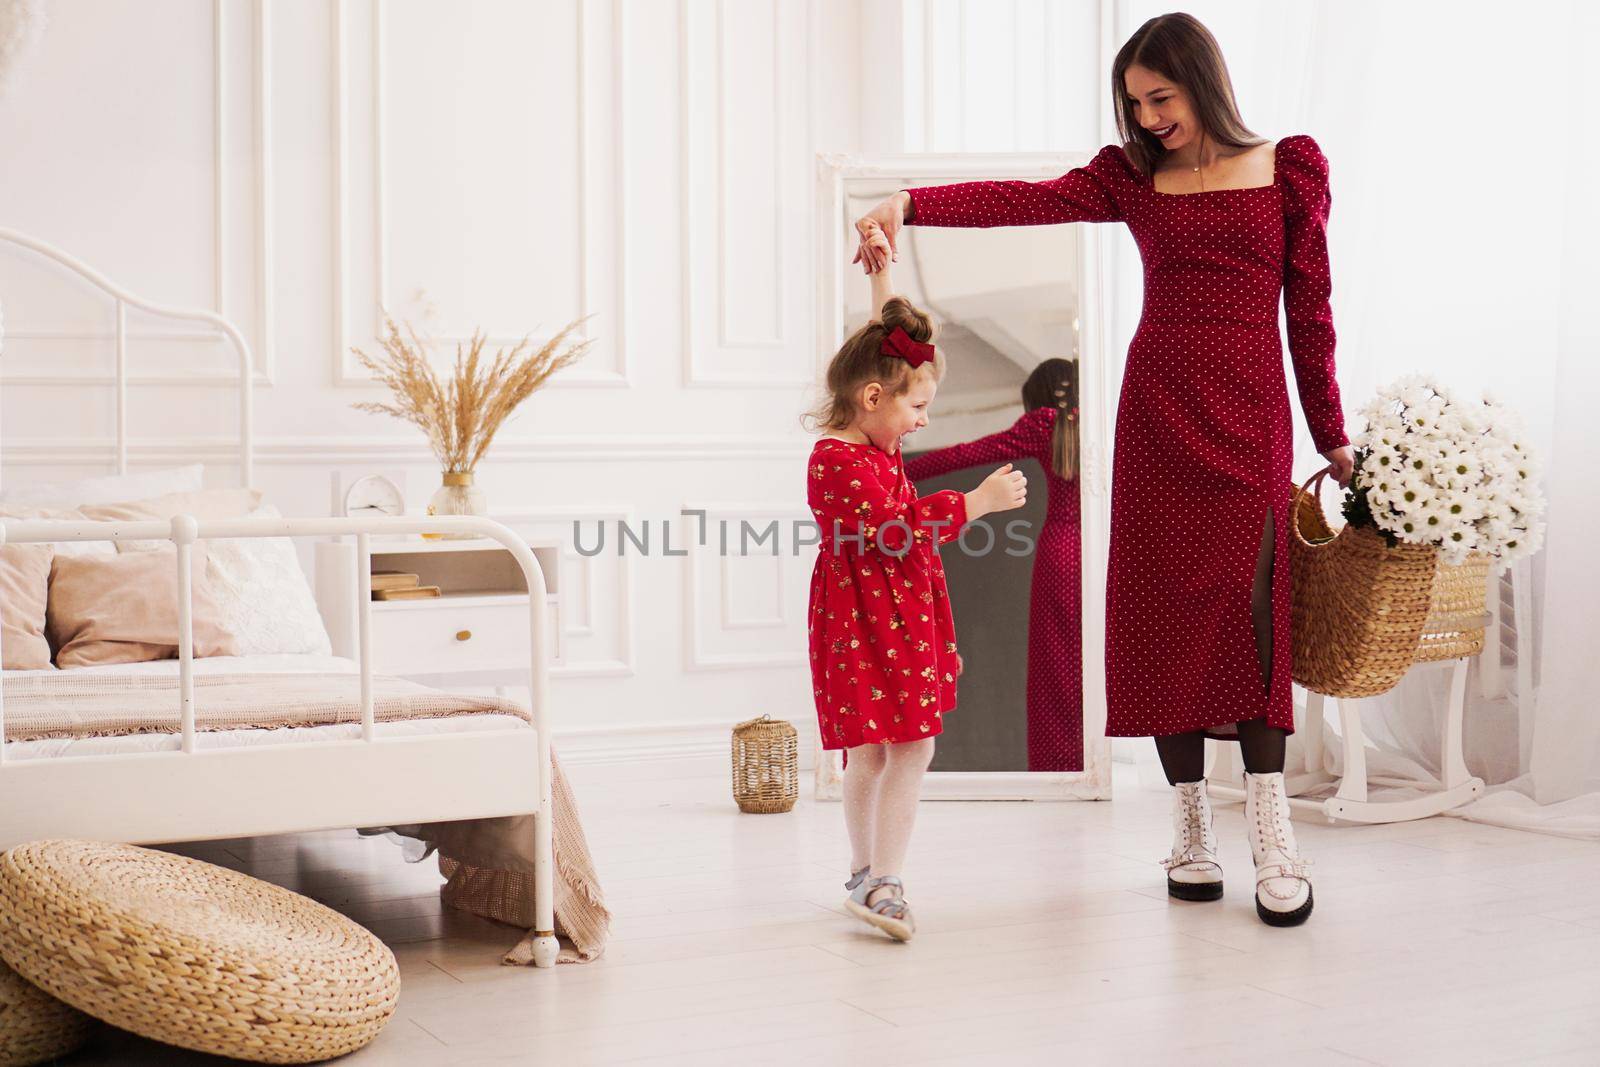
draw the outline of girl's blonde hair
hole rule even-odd
[[[902,297],[896,296],[885,302],[879,319],[870,321],[849,338],[830,362],[826,376],[825,397],[818,407],[802,417],[809,429],[820,432],[843,430],[852,425],[856,417],[855,398],[863,386],[876,381],[893,397],[909,391],[915,375],[931,370],[936,382],[942,380],[945,367],[943,354],[936,350],[933,362],[914,368],[904,359],[881,351],[884,340],[896,327],[901,328],[914,342],[931,343],[936,333],[932,318]]]

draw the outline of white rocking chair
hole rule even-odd
[[[1525,704],[1531,698],[1531,642],[1527,627],[1531,615],[1525,562],[1519,561],[1507,570],[1511,594],[1510,619],[1502,607],[1501,580],[1490,581],[1486,607],[1489,618],[1484,652],[1476,656],[1417,664],[1412,670],[1447,668],[1453,673],[1441,740],[1442,781],[1422,795],[1393,800],[1370,800],[1365,735],[1357,702],[1306,691],[1303,714],[1297,706],[1296,732],[1304,737],[1302,767],[1285,767],[1286,790],[1294,810],[1321,813],[1331,822],[1388,823],[1425,818],[1461,806],[1483,794],[1484,781],[1470,774],[1465,763],[1462,730],[1470,659],[1479,659],[1479,691],[1488,698],[1506,694],[1502,655],[1508,646],[1514,651],[1520,742],[1524,766],[1532,749],[1532,719]],[[1208,742],[1208,777],[1213,798],[1243,800],[1243,777],[1236,744]],[[1339,707],[1339,732],[1343,753],[1343,776],[1331,775],[1324,767],[1324,729],[1326,701],[1337,700]],[[1306,796],[1337,784],[1331,797]]]

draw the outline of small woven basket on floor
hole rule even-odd
[[[1437,560],[1435,547],[1410,544],[1387,545],[1378,530],[1347,525],[1335,535],[1323,514],[1317,493],[1326,468],[1296,491],[1291,526],[1293,680],[1306,689],[1334,697],[1353,698],[1377,695],[1391,689],[1415,661],[1419,639],[1428,618]]]
[[[734,798],[740,809],[747,813],[780,813],[792,810],[799,795],[797,730],[789,722],[762,717],[738,724],[732,730],[732,785]]]
[[[89,1017],[36,988],[4,964],[0,964],[0,1067],[29,1067],[69,1055],[86,1043],[92,1024]]]
[[[57,839],[20,845],[0,856],[0,958],[37,988],[113,1026],[171,1045],[257,1062],[309,1064],[349,1053],[369,1043],[392,1017],[401,983],[393,953],[366,929],[323,905],[270,883],[190,858],[137,847]]]

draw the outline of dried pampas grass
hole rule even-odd
[[[487,338],[477,331],[466,346],[457,345],[453,375],[443,383],[428,360],[427,346],[408,323],[403,331],[392,319],[386,319],[381,355],[375,357],[353,348],[353,355],[395,396],[392,403],[363,402],[352,405],[355,409],[389,415],[421,427],[445,473],[472,473],[506,419],[556,372],[582,359],[593,342],[567,340],[584,320],[571,322],[536,350],[526,337],[510,350],[500,349],[491,360],[482,355]]]

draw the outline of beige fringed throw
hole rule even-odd
[[[440,870],[447,880],[441,892],[444,903],[466,912],[529,930],[523,940],[502,959],[507,965],[531,965],[534,916],[533,816],[527,815],[388,827],[403,837],[413,838],[438,851]],[[610,919],[577,813],[575,801],[558,761],[552,752],[555,917],[557,935],[563,940],[559,962],[588,962],[600,956],[608,939]]]
[[[177,678],[169,676],[60,673],[4,679],[5,741],[178,732]],[[438,850],[440,870],[447,879],[441,898],[452,907],[527,929],[533,925],[533,817],[528,815],[393,827],[388,828]],[[359,675],[256,673],[204,675],[194,678],[197,730],[315,726],[360,721]],[[562,962],[587,962],[602,954],[611,922],[569,786],[552,755],[555,916],[558,935],[564,938]],[[391,677],[373,678],[375,718],[381,722],[490,713],[513,715],[531,723],[529,711],[510,700],[438,691]],[[507,964],[531,964],[531,932],[503,958]]]

